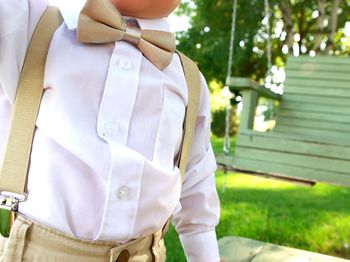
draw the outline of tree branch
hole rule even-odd
[[[286,44],[288,47],[288,52],[290,55],[293,51],[293,42],[294,34],[293,29],[292,14],[292,10],[290,0],[281,0],[281,5],[282,17],[284,24],[284,29],[286,33],[286,41],[285,39]]]
[[[317,0],[317,4],[319,15],[318,15],[316,23],[317,23],[316,28],[316,36],[314,42],[314,50],[318,53],[320,52],[320,48],[322,40],[323,26],[323,24],[325,16],[325,0]]]
[[[328,36],[326,48],[327,53],[331,50],[335,49],[334,48],[334,38],[335,32],[337,28],[338,15],[337,10],[338,12],[339,4],[340,0],[334,0],[332,6],[331,16],[330,17],[328,27]]]

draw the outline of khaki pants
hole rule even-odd
[[[75,238],[53,229],[39,224],[29,220],[21,216],[18,216],[11,230],[10,237],[6,239],[0,235],[0,261],[3,262],[100,262],[146,262],[150,261],[161,262],[165,262],[165,248],[163,238],[163,232],[160,231],[152,235],[134,240],[124,244],[119,244],[114,242],[94,241],[84,240]]]

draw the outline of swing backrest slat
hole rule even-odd
[[[350,143],[350,74],[350,60],[346,57],[333,57],[329,56],[309,57],[300,56],[302,57],[292,57],[288,60],[285,85],[280,111],[278,115],[275,131],[309,135],[335,139],[341,139],[346,143]]]

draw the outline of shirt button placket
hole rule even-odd
[[[142,54],[134,48],[130,48],[130,44],[119,41],[111,58],[111,59],[99,113],[99,133],[108,144],[111,154],[111,159],[107,185],[108,195],[108,199],[105,206],[104,221],[109,222],[109,226],[102,225],[101,232],[101,237],[112,238],[117,235],[122,239],[129,239],[132,232],[137,212],[137,197],[139,193],[139,182],[143,173],[143,159],[139,155],[128,149],[123,149],[127,146],[130,123],[134,110],[136,99],[139,89],[139,77],[142,58]],[[124,227],[114,227],[110,226],[117,221]],[[125,171],[130,181],[125,181]]]

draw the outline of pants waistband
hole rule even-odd
[[[165,261],[165,248],[163,238],[167,225],[161,230],[153,234],[133,240],[124,244],[120,244],[115,242],[99,241],[92,241],[75,238],[64,233],[30,220],[24,217],[19,215],[15,221],[11,231],[9,239],[1,241],[7,241],[7,250],[3,251],[5,255],[4,261],[10,262],[25,261],[43,261],[47,262],[56,261],[72,261],[77,262],[81,261],[88,262],[116,262],[152,261],[161,262]]]

